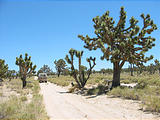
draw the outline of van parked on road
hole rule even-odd
[[[45,73],[40,73],[39,72],[38,79],[40,83],[44,82],[47,83],[47,74]]]

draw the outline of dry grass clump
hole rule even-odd
[[[122,87],[118,87],[111,90],[111,91],[107,94],[112,96],[115,97],[119,97],[127,99],[138,100],[142,101],[143,110],[145,111],[158,112],[160,113],[160,87],[156,85],[158,84],[157,83],[159,84],[159,82],[155,82],[156,81],[153,76],[152,78],[148,79],[150,80],[139,79],[137,87],[130,89],[132,88]],[[151,82],[149,81],[154,80]],[[157,78],[158,80],[160,79],[158,78]]]
[[[49,82],[62,86],[67,86],[71,84],[71,82],[75,83],[76,85],[75,79],[74,81],[73,77],[68,75],[68,76],[61,75],[60,77],[54,76],[49,77],[48,80]],[[87,85],[88,85],[103,84],[105,79],[111,80],[112,79],[112,75],[108,75],[108,76],[100,74],[92,74],[89,80],[87,81]]]
[[[14,120],[12,119],[19,120],[44,120],[48,119],[48,118],[44,110],[44,107],[41,101],[42,97],[43,96],[37,95],[36,95],[31,99],[33,100],[29,103],[27,105],[23,99],[19,99],[17,96],[13,96],[7,101],[1,104],[0,105],[0,119],[4,120],[8,119],[6,120]]]
[[[57,76],[53,76],[48,78],[48,81],[55,84],[62,86],[67,86],[71,84],[71,82],[75,81],[74,80],[73,77],[69,76],[64,76],[62,75],[58,77]]]
[[[142,105],[143,106],[145,111],[157,112],[160,113],[160,96],[156,96],[148,95],[150,96],[146,96],[143,98]]]
[[[99,85],[96,87],[94,87],[90,89],[87,91],[87,95],[98,95],[105,94],[107,92],[108,88],[109,87],[101,84],[97,84]]]
[[[23,82],[19,79],[15,79],[10,82],[9,81],[7,85],[8,87],[12,86],[11,89],[12,90],[16,91],[18,94],[19,92],[21,93],[17,96],[16,94],[12,96],[10,96],[8,100],[2,103],[0,103],[0,119],[5,120],[47,120],[49,119],[45,111],[44,106],[42,102],[43,97],[39,94],[39,91],[40,89],[38,81],[36,81],[31,78],[27,80],[30,81],[25,89],[20,88],[23,86],[17,86],[22,84],[20,83]],[[32,96],[30,99],[28,96],[30,93]],[[15,84],[16,83],[18,84]],[[21,91],[23,92],[20,92]]]
[[[118,87],[116,88],[115,88],[108,93],[108,95],[112,95],[114,97],[121,97],[122,98],[136,100],[140,100],[143,94],[144,93],[140,90],[131,89],[126,87]]]
[[[79,90],[79,88],[77,84],[75,84],[75,85],[69,88],[68,91],[69,93],[73,93],[77,90]]]

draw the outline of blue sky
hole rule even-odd
[[[97,16],[101,16],[106,10],[110,10],[110,15],[115,19],[113,20],[118,21],[120,8],[121,6],[125,6],[125,11],[127,11],[127,23],[131,15],[138,19],[141,26],[142,20],[140,17],[140,13],[149,13],[156,24],[160,28],[160,15],[159,17],[160,7],[160,1],[152,0],[138,0],[134,1],[130,0],[119,0],[107,1],[103,0],[99,1],[93,0],[82,1],[74,0],[67,1],[67,0],[56,1],[56,0],[28,0],[0,0],[0,59],[5,59],[7,64],[9,65],[9,69],[14,69],[18,70],[18,68],[15,64],[15,58],[21,54],[27,53],[32,56],[33,63],[37,65],[37,70],[45,64],[49,65],[55,72],[54,64],[54,60],[57,59],[64,58],[70,48],[74,48],[78,50],[84,50],[83,62],[86,66],[85,58],[91,56],[97,57],[95,70],[98,70],[102,68],[112,68],[112,64],[108,61],[101,61],[100,58],[101,53],[100,50],[90,52],[83,48],[84,43],[77,37],[78,34],[94,36],[94,30],[93,25],[92,18]],[[154,59],[156,58],[160,60],[160,41],[159,37],[160,29],[151,34],[156,38],[156,46],[146,54],[149,55],[154,55]],[[124,67],[128,66],[126,63]]]

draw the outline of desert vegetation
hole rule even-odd
[[[120,18],[117,24],[115,26],[115,22],[112,17],[109,16],[109,10],[101,16],[94,17],[93,19],[95,32],[96,36],[95,38],[90,38],[87,34],[86,36],[78,35],[79,38],[86,44],[83,46],[89,50],[96,50],[100,48],[102,52],[101,60],[105,60],[113,62],[113,69],[107,69],[103,68],[99,71],[91,72],[95,64],[96,66],[95,60],[91,59],[95,63],[92,67],[90,62],[90,70],[86,73],[85,70],[82,70],[81,61],[81,57],[83,54],[83,52],[72,49],[69,52],[71,59],[67,54],[66,59],[67,63],[71,65],[70,69],[71,69],[70,75],[74,78],[77,85],[79,89],[84,87],[87,82],[87,87],[91,85],[95,85],[97,86],[88,90],[87,94],[102,94],[104,93],[114,97],[119,97],[127,99],[138,100],[142,101],[142,105],[144,105],[144,109],[149,111],[160,112],[159,102],[158,97],[159,99],[159,74],[157,73],[159,70],[159,61],[156,59],[154,64],[151,64],[147,66],[144,66],[144,62],[145,63],[153,58],[153,56],[146,57],[145,53],[155,45],[155,38],[151,37],[150,35],[153,31],[157,29],[157,27],[154,23],[149,14],[145,15],[141,13],[141,17],[143,21],[143,26],[141,27],[137,26],[138,22],[134,17],[131,17],[129,22],[130,26],[125,29],[126,23],[126,12],[123,7],[121,7],[120,14]],[[61,76],[61,81],[55,78],[49,80],[52,82],[63,86],[68,85],[73,80],[67,76],[65,80],[65,78]],[[79,59],[79,70],[75,69],[73,61],[74,53]],[[128,69],[122,68],[127,61],[130,64]],[[121,83],[126,84],[134,83],[134,86],[120,86]],[[88,74],[90,78],[88,81],[84,76]],[[105,83],[112,79],[111,88],[109,83]],[[85,84],[81,85],[80,83],[83,83],[83,80]],[[71,89],[72,93],[75,89]]]
[[[6,77],[7,76],[8,66],[5,62],[5,60],[0,59],[0,78],[2,82],[2,79]]]
[[[35,120],[45,120],[49,119],[45,111],[43,103],[43,99],[39,92],[40,90],[38,80],[34,80],[33,76],[37,76],[41,73],[46,73],[48,76],[48,81],[57,85],[65,87],[70,87],[68,90],[69,93],[79,93],[88,96],[93,95],[97,96],[103,94],[104,94],[108,97],[116,97],[120,98],[125,99],[137,100],[141,102],[142,110],[145,111],[160,113],[160,63],[158,59],[154,59],[154,62],[147,65],[145,63],[154,58],[151,54],[148,58],[146,55],[147,52],[155,46],[155,38],[150,34],[158,28],[148,13],[147,15],[141,14],[140,16],[143,22],[142,26],[138,26],[139,21],[132,17],[130,18],[128,27],[126,27],[126,16],[127,14],[124,8],[125,7],[121,7],[119,20],[116,24],[112,17],[111,18],[108,10],[102,16],[98,16],[93,18],[94,26],[94,31],[96,37],[92,38],[88,36],[78,35],[78,36],[84,43],[84,47],[90,51],[100,49],[102,54],[100,59],[110,61],[113,65],[113,69],[109,68],[102,68],[99,70],[93,69],[96,65],[96,60],[99,58],[93,57],[86,58],[86,61],[89,67],[82,65],[82,56],[86,53],[71,48],[65,58],[61,59],[54,60],[53,63],[54,63],[56,72],[54,72],[49,66],[45,64],[36,72],[36,67],[31,60],[31,56],[26,53],[24,59],[22,56],[16,57],[16,61],[15,64],[19,67],[18,71],[13,70],[9,70],[8,66],[5,62],[5,60],[0,59],[0,98],[2,99],[0,102],[0,119]],[[129,63],[128,68],[123,67],[125,63]],[[77,58],[78,63],[75,62],[75,58]]]
[[[66,62],[62,59],[60,59],[57,61],[55,60],[54,62],[57,73],[58,77],[60,76],[63,71],[64,71],[66,66]]]
[[[95,50],[98,48],[100,48],[103,54],[101,57],[102,60],[106,59],[107,61],[111,61],[112,64],[113,62],[113,76],[112,87],[115,87],[120,86],[120,73],[122,68],[126,61],[132,64],[136,64],[137,66],[141,65],[149,60],[153,59],[153,58],[152,54],[150,57],[145,57],[145,53],[154,46],[155,46],[154,42],[155,38],[147,35],[151,34],[154,30],[158,29],[154,23],[152,19],[151,21],[150,15],[148,13],[147,15],[141,14],[141,18],[143,19],[143,25],[141,29],[140,28],[137,24],[139,22],[133,17],[131,17],[129,23],[130,21],[130,26],[127,28],[125,28],[126,22],[126,11],[124,11],[124,7],[121,7],[120,14],[120,18],[116,26],[115,22],[112,17],[109,16],[109,11],[108,11],[104,14],[102,16],[98,16],[94,18],[93,19],[95,32],[96,36],[95,38],[90,38],[87,34],[85,37],[81,35],[78,35],[79,38],[85,42],[85,43],[84,47],[90,50]]]
[[[22,85],[23,89],[26,85],[26,79],[28,75],[30,75],[35,72],[34,70],[36,69],[36,65],[33,66],[33,63],[31,61],[31,56],[28,57],[28,55],[26,52],[25,57],[23,60],[22,55],[20,55],[19,59],[17,56],[16,59],[16,65],[20,66],[19,67],[19,74],[23,84]]]
[[[87,82],[88,78],[89,79],[92,72],[92,70],[96,64],[95,61],[96,58],[92,58],[92,57],[86,59],[89,64],[89,68],[87,71],[87,68],[81,64],[81,60],[83,53],[83,51],[79,51],[72,49],[69,50],[70,57],[70,59],[68,55],[66,55],[66,58],[65,58],[67,62],[67,63],[71,65],[71,70],[70,75],[73,76],[73,77],[75,80],[79,88],[80,89],[84,87]],[[74,63],[74,54],[78,59],[78,70],[75,68]]]
[[[133,76],[130,75],[130,71],[128,72],[122,72],[120,81],[123,86],[118,87],[108,91],[108,85],[106,82],[106,80],[112,80],[113,77],[112,74],[108,73],[102,74],[104,73],[96,73],[91,75],[89,80],[87,81],[86,85],[85,95],[98,95],[105,94],[109,97],[118,97],[124,99],[128,99],[141,101],[141,105],[142,105],[144,111],[159,112],[160,108],[159,103],[160,91],[159,93],[160,87],[159,88],[160,82],[160,78],[157,70],[155,74],[151,74],[150,76],[150,73],[146,71],[144,72],[140,75],[135,71]],[[58,85],[63,86],[69,86],[73,81],[75,85],[76,83],[72,77],[68,76],[62,76],[59,78],[55,76],[53,76],[49,78],[49,81]],[[69,92],[73,92],[75,91],[75,88],[70,86]],[[128,85],[131,84],[135,84],[135,86],[134,87],[126,86],[124,85]]]
[[[44,106],[42,102],[43,98],[42,99],[42,95],[38,94],[40,89],[38,81],[35,81],[33,77],[32,77],[28,79],[27,80],[26,82],[28,83],[25,88],[25,89],[21,87],[22,85],[21,79],[13,79],[10,81],[9,81],[6,79],[5,78],[2,86],[0,86],[0,93],[1,91],[0,100],[1,98],[0,105],[0,119],[3,120],[11,120],[15,119],[20,120],[42,120],[46,119],[45,120],[49,119],[45,111]]]

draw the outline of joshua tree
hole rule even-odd
[[[70,70],[67,66],[63,71],[62,74],[65,76],[70,74]]]
[[[72,75],[75,80],[79,88],[79,89],[84,88],[84,87],[92,72],[92,70],[96,64],[95,62],[96,58],[92,58],[92,57],[86,59],[89,64],[89,68],[90,67],[87,71],[86,68],[86,67],[82,65],[81,64],[81,60],[83,53],[83,51],[77,51],[73,49],[71,49],[69,50],[70,58],[69,57],[67,54],[65,58],[67,62],[67,63],[71,65],[71,77]],[[76,56],[78,58],[79,64],[78,70],[75,68],[74,63],[74,56]],[[92,64],[93,61],[93,66]]]
[[[106,71],[103,67],[100,71],[102,74],[103,72],[103,76],[104,75]]]
[[[10,82],[12,78],[13,80],[16,75],[16,71],[14,70],[8,70],[7,73],[7,77],[9,80]]]
[[[137,66],[137,73],[138,75],[142,74],[142,72],[146,71],[146,65],[145,67],[142,63],[142,65]]]
[[[54,62],[56,70],[57,70],[58,76],[59,78],[60,75],[64,70],[66,66],[66,64],[64,60],[63,59],[59,59],[58,61],[55,60]]]
[[[129,71],[130,69],[131,76],[133,76],[134,68],[134,64],[130,64],[129,67]]]
[[[49,66],[47,65],[42,65],[44,66],[39,69],[41,70],[38,70],[37,74],[42,73],[46,73],[47,75],[51,75],[53,72]]]
[[[141,14],[141,18],[143,19],[143,25],[141,29],[137,24],[139,22],[133,17],[131,17],[129,23],[130,23],[129,27],[126,28],[125,23],[126,25],[126,12],[125,12],[123,7],[121,7],[120,14],[120,18],[117,24],[115,26],[115,22],[112,17],[109,16],[109,11],[108,11],[100,17],[98,16],[94,18],[93,19],[95,32],[96,36],[95,38],[90,38],[87,34],[85,37],[81,35],[78,35],[79,38],[85,42],[85,43],[84,47],[90,50],[95,50],[98,48],[100,48],[103,54],[101,58],[102,60],[106,59],[107,61],[110,60],[113,65],[113,76],[112,87],[116,87],[120,85],[120,73],[122,68],[126,61],[133,64],[138,65],[139,65],[144,62],[145,64],[148,60],[153,59],[153,56],[145,57],[145,53],[155,45],[153,42],[155,41],[155,38],[153,38],[148,34],[151,34],[154,30],[158,29],[154,23],[152,19],[151,21],[150,15],[148,13],[147,15]]]
[[[7,74],[8,68],[8,64],[5,64],[5,60],[0,59],[0,79],[5,78]]]
[[[157,59],[153,62],[155,62],[156,70],[158,70],[160,75],[160,63]]]
[[[19,67],[19,74],[22,81],[22,87],[24,88],[26,85],[26,80],[27,76],[33,73],[35,73],[34,69],[35,70],[36,69],[36,65],[33,66],[33,63],[31,61],[31,56],[28,57],[28,55],[26,52],[25,57],[23,60],[22,55],[20,55],[19,59],[17,56],[16,59],[16,65],[20,66]]]
[[[154,74],[156,70],[156,69],[155,65],[151,64],[148,66],[147,65],[147,70],[150,74]]]

